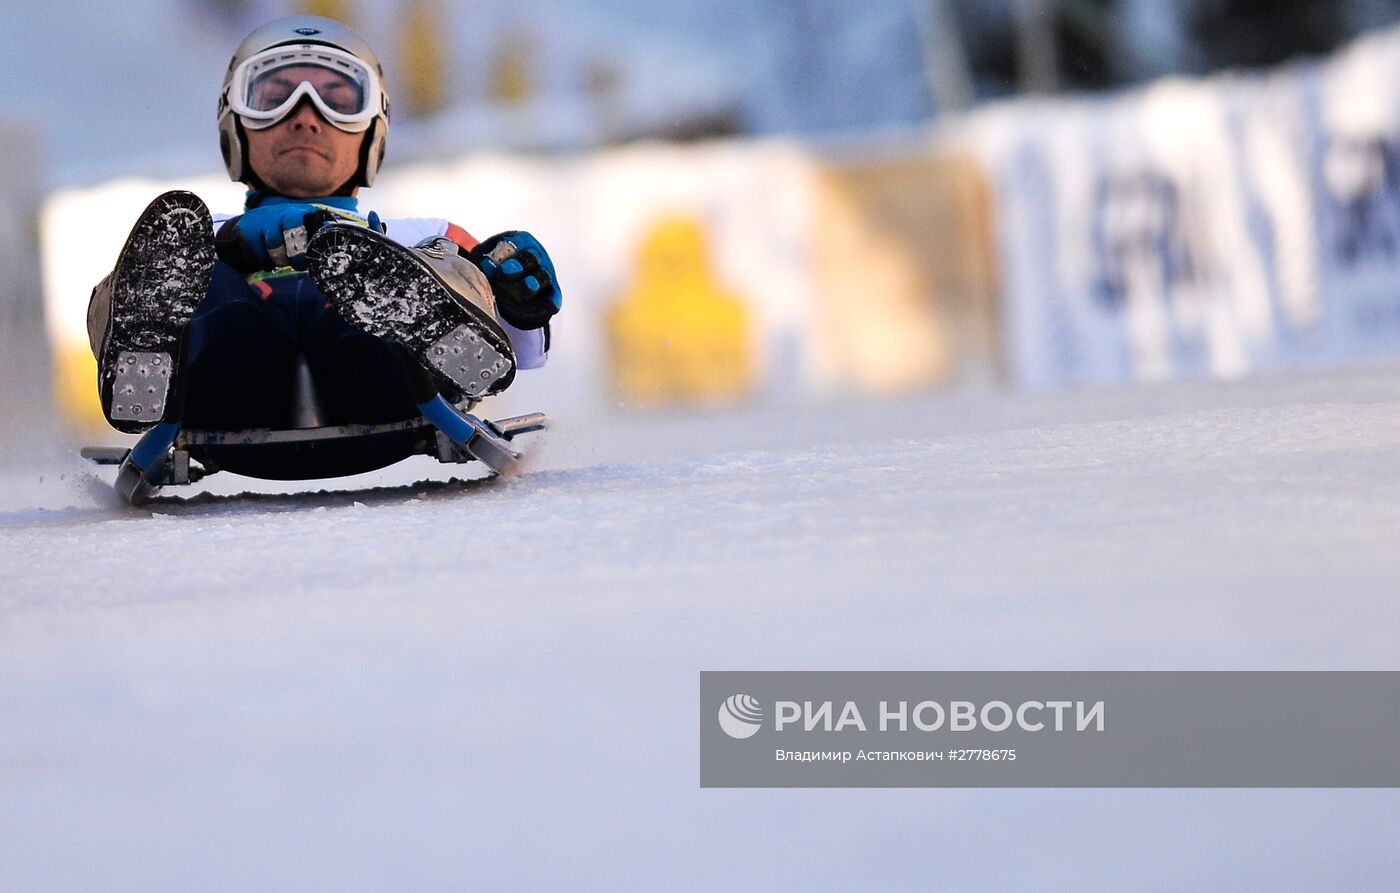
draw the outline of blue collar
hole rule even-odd
[[[245,200],[245,210],[250,210],[257,207],[284,204],[316,204],[329,206],[354,214],[358,214],[358,205],[357,198],[352,196],[335,196],[311,198],[293,198],[272,193],[251,190],[246,193]]]

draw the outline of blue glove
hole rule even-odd
[[[306,270],[305,250],[310,233],[317,221],[323,221],[325,212],[308,203],[280,203],[257,207],[245,212],[237,221],[237,231],[240,239],[263,269],[270,270],[280,267],[290,266],[298,270]],[[301,227],[304,235],[293,235],[292,245],[287,244],[286,233]],[[315,220],[308,220],[309,215],[316,215]]]
[[[358,217],[357,199],[340,196],[309,199],[295,199],[279,196],[261,195],[254,198],[257,203],[234,221],[238,239],[244,247],[244,252],[258,268],[266,270],[289,266],[299,271],[308,269],[305,254],[310,237],[325,223],[337,219],[365,223]],[[369,226],[382,230],[377,214],[371,212]]]
[[[509,231],[490,237],[470,252],[469,257],[485,274],[492,287],[498,311],[505,321],[522,330],[539,329],[561,309],[562,297],[551,258],[537,239],[526,231]]]

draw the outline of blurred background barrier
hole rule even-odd
[[[1299,64],[1266,74],[1225,74],[1201,80],[1164,80],[1130,93],[1100,98],[1020,101],[979,113],[969,122],[969,137],[986,163],[996,196],[1003,336],[1012,382],[1034,387],[1208,375],[1233,378],[1258,369],[1330,364],[1400,352],[1400,143],[1400,30],[1366,36],[1322,63]]]
[[[816,348],[828,370],[827,378],[861,394],[877,394],[951,385],[984,384],[998,379],[1001,364],[996,319],[996,267],[989,191],[980,164],[971,154],[936,139],[916,147],[873,147],[863,153],[819,156],[810,247],[815,281]]]
[[[36,135],[27,128],[0,119],[0,272],[0,398],[0,445],[19,446],[51,436],[53,429],[53,402],[51,397],[49,342],[45,328],[44,299],[38,257],[40,203],[42,196],[42,155]]]

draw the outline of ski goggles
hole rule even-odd
[[[336,48],[314,45],[275,47],[253,55],[239,65],[232,75],[227,93],[229,106],[249,129],[260,130],[273,126],[290,114],[304,99],[309,99],[325,120],[342,131],[358,133],[367,129],[376,116],[385,111],[383,93],[377,72],[354,56]]]

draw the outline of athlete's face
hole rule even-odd
[[[246,129],[249,164],[263,182],[276,193],[295,198],[327,197],[350,179],[358,169],[361,146],[367,133],[347,133],[336,128],[323,119],[310,102],[304,100],[293,112],[274,126],[260,130]],[[294,69],[288,73],[311,80],[319,74],[334,76],[322,69],[307,66],[304,74]]]

